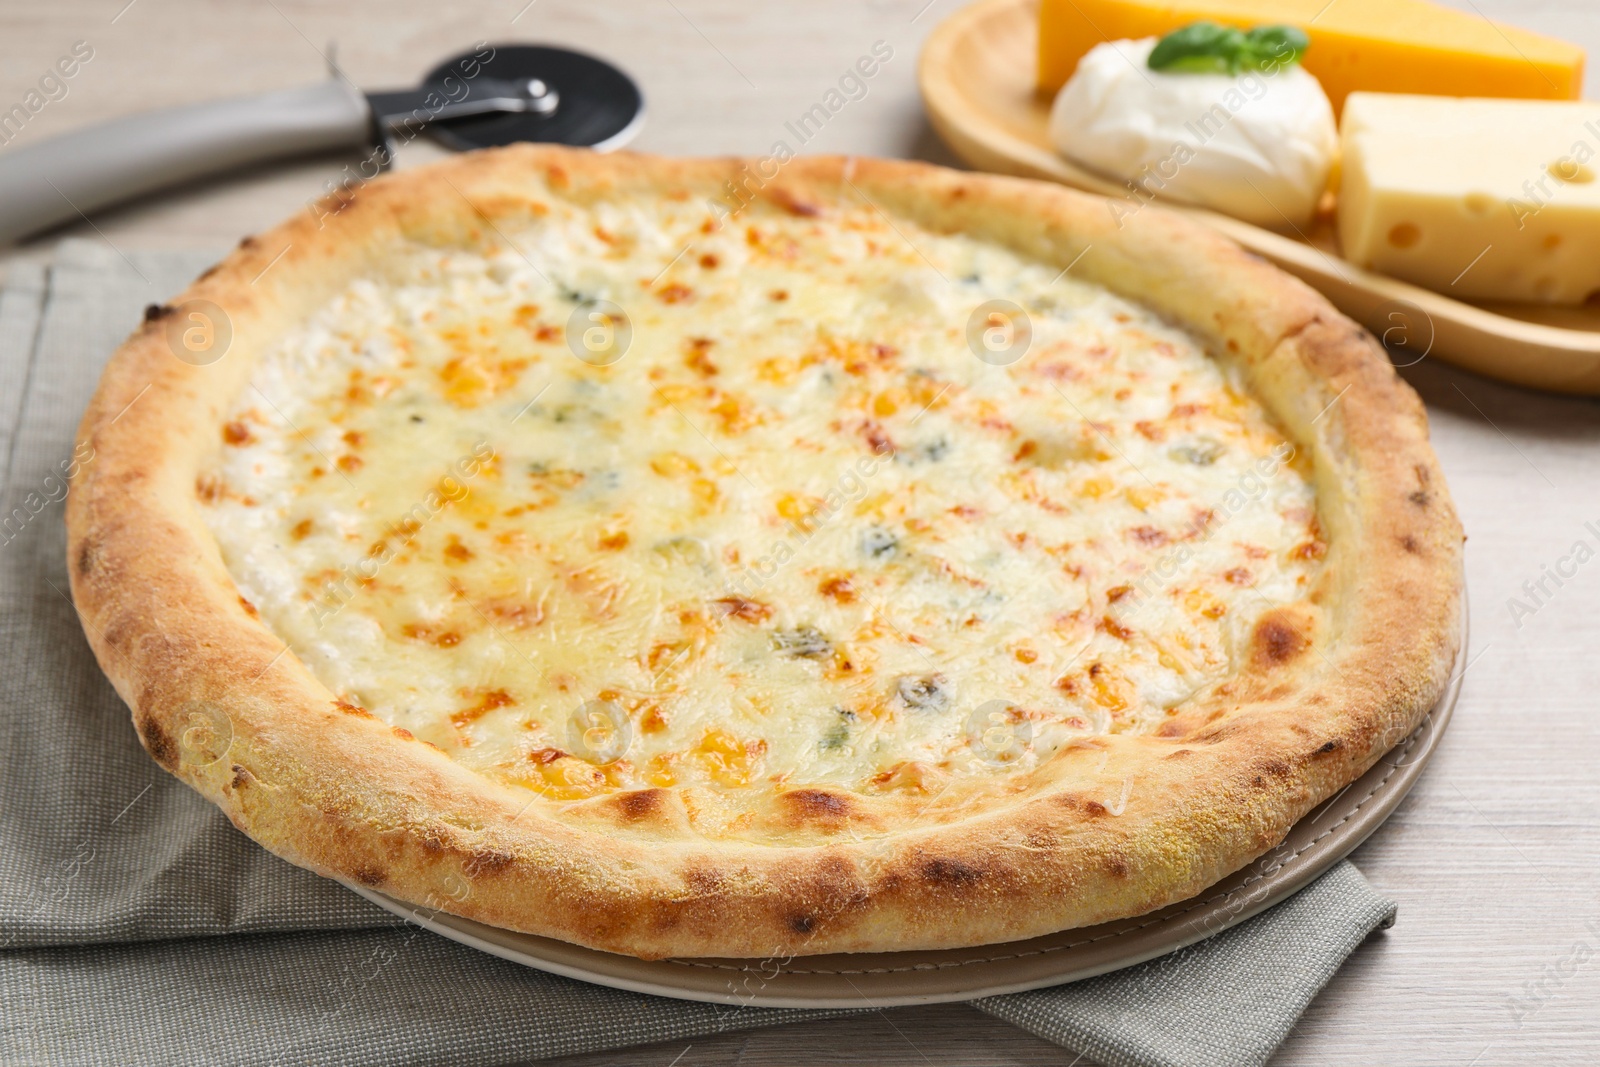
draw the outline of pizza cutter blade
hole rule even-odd
[[[595,56],[550,46],[485,44],[434,67],[416,89],[365,93],[338,76],[318,85],[136,114],[29,146],[0,152],[0,245],[77,219],[106,206],[230,170],[318,152],[371,148],[360,173],[364,180],[387,166],[395,141],[407,141],[424,132],[447,148],[463,150],[528,141],[612,150],[629,142],[643,124],[645,101],[637,85],[625,73]]]
[[[553,107],[545,111],[503,111],[432,124],[427,128],[432,138],[447,147],[459,151],[506,145],[520,141],[590,147],[605,152],[627,145],[643,125],[645,110],[642,92],[630,77],[604,60],[576,51],[539,45],[508,45],[496,47],[494,56],[483,64],[484,76],[507,81],[538,80],[559,98]],[[442,83],[463,61],[459,59],[438,65],[425,76],[424,85]]]

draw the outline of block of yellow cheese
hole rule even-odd
[[[1338,227],[1343,254],[1350,262],[1460,298],[1571,305],[1600,299],[1600,103],[1455,98],[1355,92],[1348,99],[1341,123],[1342,170],[1338,204]]]
[[[1081,56],[1104,40],[1158,36],[1200,19],[1246,28],[1264,24],[1294,24],[1307,32],[1311,43],[1303,59],[1304,68],[1318,78],[1338,114],[1348,93],[1359,90],[1453,96],[1484,96],[1539,99],[1577,99],[1581,95],[1584,52],[1572,44],[1420,0],[1058,0],[1040,0],[1039,89],[1053,95],[1073,73]]]

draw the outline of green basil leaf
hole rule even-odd
[[[1227,73],[1235,71],[1236,58],[1245,46],[1245,35],[1237,29],[1208,21],[1199,21],[1176,30],[1163,37],[1151,52],[1147,64],[1150,69],[1192,72]]]
[[[1297,27],[1282,25],[1258,26],[1246,33],[1244,41],[1246,53],[1241,60],[1242,65],[1251,69],[1264,71],[1289,66],[1299,62],[1309,45],[1309,37]]]
[[[1147,64],[1150,69],[1178,73],[1223,73],[1237,75],[1243,70],[1273,71],[1299,62],[1309,44],[1308,36],[1296,27],[1284,25],[1260,26],[1246,32],[1209,21],[1198,21],[1173,31],[1160,39],[1150,54]]]

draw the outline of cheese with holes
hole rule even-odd
[[[1343,165],[1339,203],[1339,230],[1344,256],[1353,263],[1460,298],[1568,304],[1600,299],[1600,103],[1517,101],[1357,93],[1350,97],[1341,126]]]
[[[1576,99],[1581,95],[1584,52],[1573,44],[1418,0],[1041,0],[1038,88],[1052,94],[1062,87],[1087,52],[1102,41],[1163,35],[1202,18],[1243,28],[1266,24],[1294,24],[1307,32],[1311,41],[1303,66],[1320,81],[1338,114],[1348,93],[1360,90],[1388,92],[1546,99]]]

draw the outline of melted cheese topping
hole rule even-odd
[[[824,782],[862,792],[930,792],[958,778],[1026,771],[1085,735],[1156,729],[1191,695],[1231,673],[1253,623],[1270,605],[1302,597],[1324,550],[1304,469],[1258,407],[1188,336],[1133,304],[993,244],[925,231],[864,206],[827,215],[756,213],[713,229],[693,204],[615,202],[591,210],[555,201],[535,226],[477,251],[414,246],[356,282],[266,357],[223,429],[218,464],[199,480],[200,503],[244,597],[331,691],[486,774],[562,801],[652,785],[731,791]],[[1025,308],[1027,353],[1007,366],[977,358],[968,337],[1017,338],[980,306],[997,299]],[[617,361],[576,358],[566,334],[611,329]],[[628,322],[596,312],[596,299],[621,307]]]

